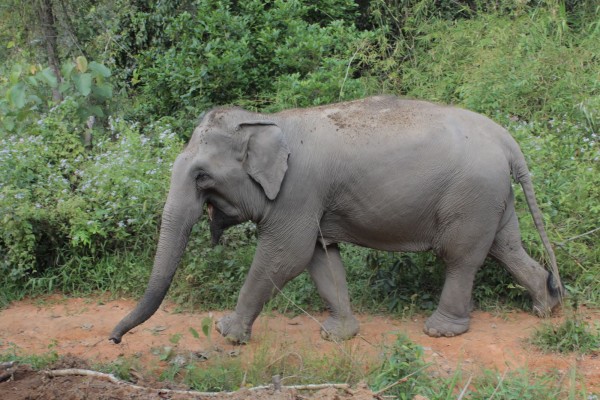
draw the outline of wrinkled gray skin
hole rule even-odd
[[[475,273],[489,254],[499,260],[532,297],[535,311],[543,317],[561,300],[562,288],[554,256],[546,235],[523,154],[509,133],[486,117],[461,109],[390,97],[376,97],[314,108],[289,110],[275,114],[257,114],[237,108],[221,108],[210,111],[195,130],[189,143],[174,163],[169,194],[164,210],[158,248],[148,287],[138,306],[117,325],[110,337],[117,344],[126,332],[150,318],[163,300],[188,241],[191,229],[202,215],[205,204],[212,219],[209,226],[215,243],[225,228],[249,220],[258,224],[258,247],[234,312],[219,321],[216,329],[233,342],[248,342],[253,324],[265,303],[288,282],[307,269],[331,313],[322,326],[322,337],[333,340],[351,339],[360,327],[351,311],[344,269],[337,244],[343,241],[386,251],[434,251],[446,263],[446,279],[438,308],[426,322],[424,332],[432,336],[455,336],[468,330],[470,302]],[[551,274],[526,254],[522,247],[510,175],[521,184],[537,228],[551,260]]]

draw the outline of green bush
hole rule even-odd
[[[442,386],[438,383],[436,388],[431,387],[433,382],[425,369],[429,366],[424,360],[424,351],[422,347],[413,343],[405,335],[398,335],[396,342],[385,351],[385,357],[383,362],[379,368],[372,373],[369,384],[375,391],[383,390],[386,396],[394,396],[400,399],[412,399],[418,394],[430,395],[436,392]]]
[[[2,218],[2,228],[0,232],[0,266],[3,284],[17,288],[29,287],[47,290],[78,287],[68,280],[82,282],[78,276],[69,276],[67,267],[85,263],[87,269],[94,268],[96,262],[116,252],[144,252],[156,239],[157,221],[168,187],[171,164],[181,147],[181,142],[169,128],[157,125],[148,127],[143,135],[135,124],[117,119],[110,119],[108,132],[98,134],[93,150],[85,150],[79,134],[83,129],[78,116],[79,103],[71,98],[67,98],[29,127],[27,136],[7,135],[1,138],[0,165],[0,214]],[[99,282],[96,288],[102,288],[104,284]],[[44,279],[55,274],[54,279]]]
[[[0,122],[6,132],[27,134],[32,124],[39,120],[41,113],[46,113],[62,98],[68,98],[70,104],[75,106],[76,113],[68,117],[76,117],[82,122],[86,121],[89,116],[105,117],[108,106],[113,94],[113,89],[109,79],[112,73],[107,67],[100,63],[94,61],[90,62],[83,56],[78,56],[76,60],[64,63],[61,69],[61,81],[50,67],[43,68],[39,65],[14,63],[11,67],[7,84],[0,88],[0,92],[5,92],[4,98],[0,97]],[[50,100],[57,95],[61,98]]]
[[[317,104],[364,95],[364,90],[356,81],[352,55],[372,37],[371,33],[358,31],[353,24],[342,19],[353,15],[356,6],[353,2],[344,0],[325,2],[326,8],[317,7],[306,1],[276,1],[266,3],[260,0],[247,0],[239,2],[221,1],[199,1],[194,12],[183,12],[173,17],[165,27],[166,47],[157,46],[144,51],[137,57],[138,65],[134,74],[134,81],[140,88],[144,101],[138,105],[138,118],[155,118],[162,115],[175,115],[188,134],[198,114],[214,105],[235,103],[252,107],[275,109],[291,105]],[[272,106],[274,99],[278,99],[278,106]]]

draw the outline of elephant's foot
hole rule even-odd
[[[217,331],[229,341],[235,344],[244,344],[249,342],[251,335],[251,326],[246,326],[235,312],[224,317],[217,322],[216,327]]]
[[[436,310],[427,320],[424,327],[424,333],[432,337],[453,337],[461,334],[467,331],[469,327],[469,317],[463,318],[452,318],[445,315]]]
[[[325,321],[323,323],[321,329],[321,335],[324,339],[336,342],[347,340],[355,336],[359,330],[359,321],[352,315],[343,319],[339,318],[330,317]]]

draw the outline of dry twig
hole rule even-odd
[[[457,399],[458,400],[462,400],[466,394],[467,391],[470,384],[472,380],[473,376],[471,375],[468,380],[461,392]]]

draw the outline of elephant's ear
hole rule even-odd
[[[245,155],[243,162],[244,169],[263,189],[266,195],[270,200],[274,200],[278,194],[283,180],[288,167],[288,157],[290,152],[281,130],[274,122],[268,121],[253,121],[240,124],[238,129],[245,133],[244,137],[246,138]]]

